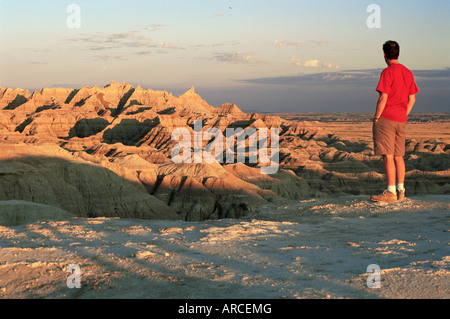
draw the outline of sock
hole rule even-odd
[[[397,183],[396,188],[397,186],[397,190],[401,190],[399,191],[406,189],[404,187],[404,183]]]
[[[396,186],[394,185],[388,185],[387,190],[395,194],[396,194]]]

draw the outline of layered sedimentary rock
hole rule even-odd
[[[112,217],[177,219],[178,216],[175,211],[156,198],[147,193],[143,185],[135,181],[123,178],[112,171],[100,165],[74,157],[68,152],[52,145],[2,144],[1,149],[2,153],[0,165],[0,201],[13,200],[19,200],[44,204],[57,207],[80,217]]]
[[[61,219],[65,219],[75,217],[75,215],[54,206],[19,200],[11,200],[7,201],[0,201],[0,225],[5,226],[15,226],[44,219],[50,219],[54,220]]]
[[[79,89],[47,88],[31,93],[20,89],[0,88],[0,201],[20,200],[54,206],[78,216],[111,216],[135,218],[154,218],[196,220],[220,218],[236,218],[248,214],[266,201],[277,201],[343,194],[372,194],[384,187],[383,168],[380,157],[375,157],[371,144],[350,142],[319,126],[313,121],[287,120],[277,116],[243,113],[236,104],[227,103],[219,107],[211,106],[192,88],[177,97],[165,91],[156,91],[113,82],[105,87],[83,87]],[[409,194],[422,193],[445,194],[450,193],[450,145],[441,140],[414,141],[408,139],[406,160],[408,172],[407,187]],[[267,133],[257,143],[255,154],[247,143],[240,158],[238,150],[239,137],[250,144],[251,139],[245,132]],[[173,149],[180,145],[181,135],[173,136],[181,128],[190,142],[180,156],[188,155],[183,162],[175,161]],[[268,165],[267,160],[277,161],[275,173],[263,174],[261,168]],[[279,145],[273,150],[271,130],[278,130]],[[230,131],[238,138],[229,145],[226,140]],[[206,160],[205,153],[212,155],[214,160]],[[261,151],[268,155],[264,163]]]

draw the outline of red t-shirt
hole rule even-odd
[[[415,82],[414,77],[411,71],[401,64],[392,64],[382,71],[380,79],[376,89],[376,91],[388,94],[388,97],[386,105],[380,117],[390,120],[400,122],[406,122],[408,118],[406,113],[407,113],[408,96],[416,94],[419,90]]]

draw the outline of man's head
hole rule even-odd
[[[383,50],[385,57],[386,60],[397,60],[399,56],[400,50],[399,45],[397,42],[393,41],[386,41],[383,46]]]

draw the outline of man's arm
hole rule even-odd
[[[377,106],[374,118],[375,122],[376,121],[379,119],[386,105],[387,100],[388,98],[388,94],[382,92],[381,91],[377,102]]]
[[[415,103],[416,99],[415,100],[415,95],[409,95],[408,99],[407,110],[407,114],[408,116],[411,111]]]

